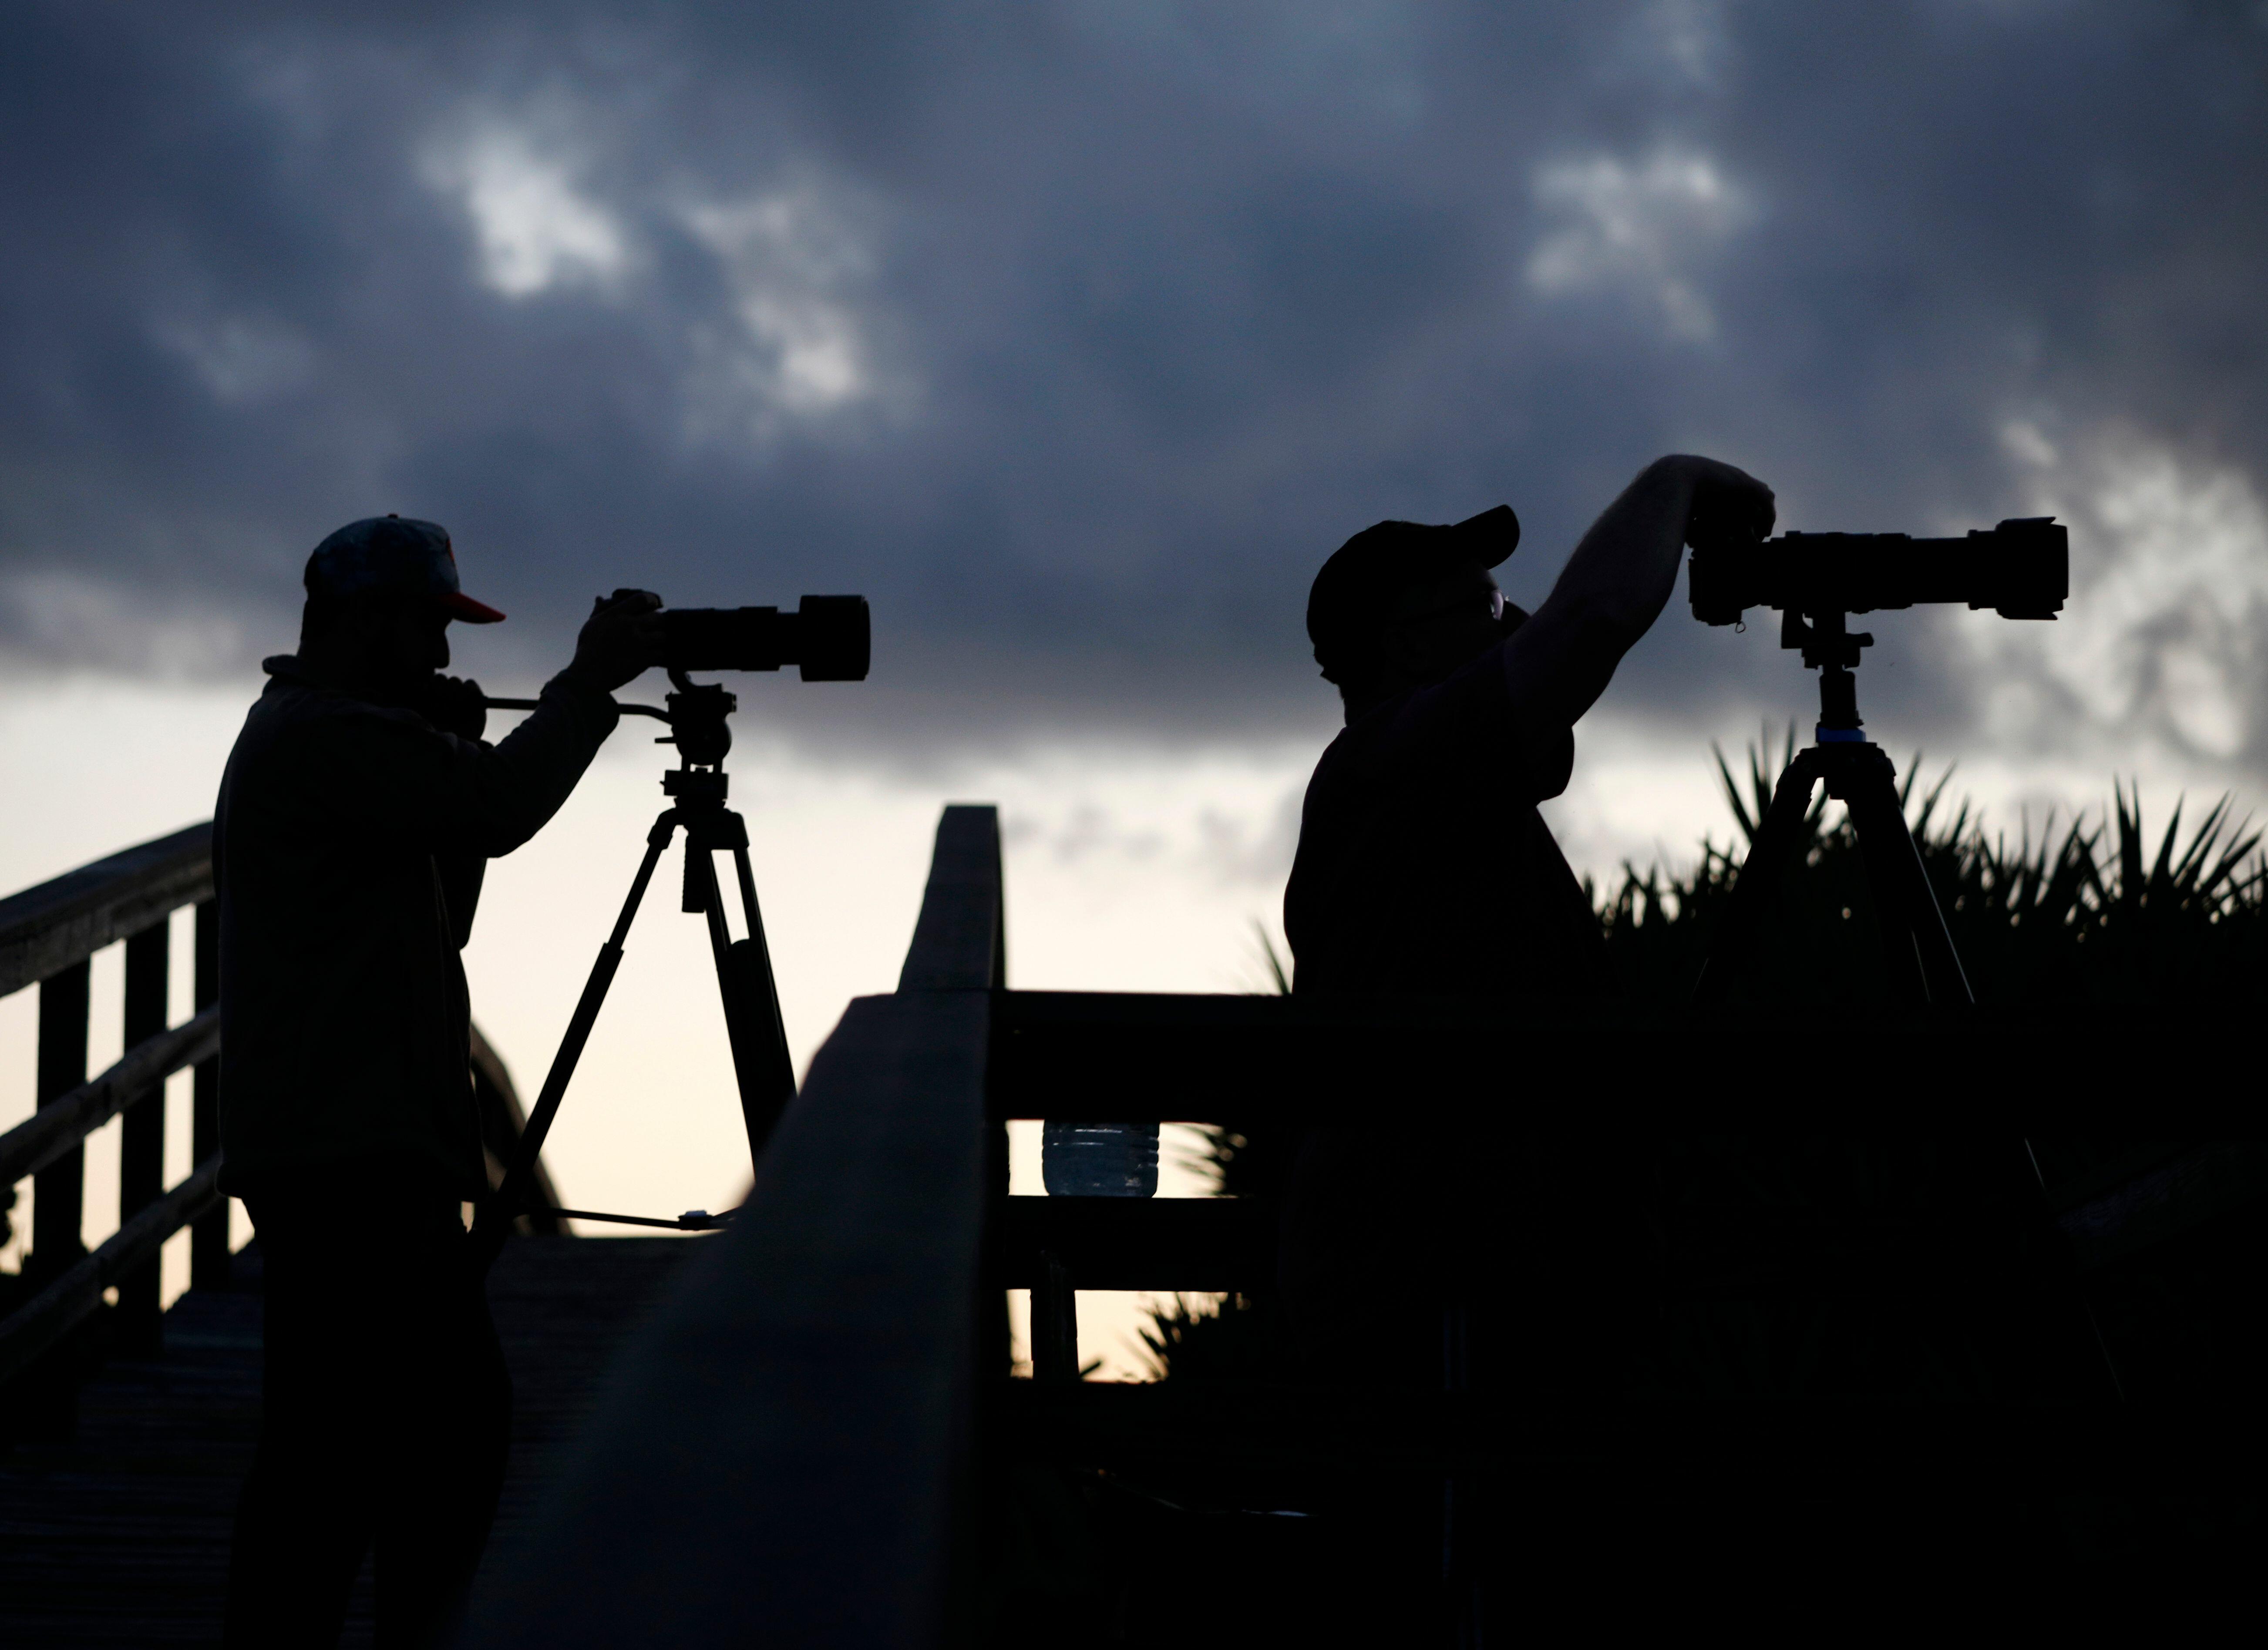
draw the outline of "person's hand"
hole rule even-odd
[[[470,741],[479,741],[485,731],[487,711],[482,689],[475,681],[436,674],[424,683],[411,707],[438,730]]]
[[[611,693],[660,661],[663,644],[660,622],[652,616],[662,608],[661,598],[651,592],[626,588],[594,600],[593,611],[580,632],[570,672],[600,690]]]
[[[1776,521],[1776,498],[1770,487],[1734,466],[1702,457],[1683,456],[1666,461],[1677,467],[1688,490],[1689,502],[1683,542],[1698,550],[1719,544],[1750,544],[1768,537]]]

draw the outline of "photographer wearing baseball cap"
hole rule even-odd
[[[1700,458],[1668,457],[1646,468],[1592,527],[1535,616],[1506,602],[1491,573],[1519,545],[1519,522],[1505,505],[1448,527],[1385,521],[1356,534],[1327,560],[1310,589],[1307,623],[1322,674],[1339,689],[1348,726],[1321,758],[1310,784],[1285,913],[1300,992],[1579,991],[1594,977],[1599,939],[1588,903],[1535,807],[1565,789],[1572,771],[1573,726],[1604,690],[1622,657],[1650,627],[1669,596],[1696,512],[1771,524],[1771,490],[1734,468]]]
[[[1645,469],[1590,528],[1535,615],[1506,603],[1492,573],[1519,544],[1518,521],[1504,506],[1447,527],[1385,521],[1356,534],[1326,561],[1311,590],[1307,621],[1317,662],[1341,695],[1347,725],[1319,761],[1307,793],[1284,915],[1300,996],[1412,993],[1527,1004],[1599,990],[1602,946],[1597,917],[1535,807],[1565,789],[1574,758],[1572,729],[1664,607],[1697,515],[1770,528],[1772,494],[1742,472],[1703,458],[1668,457]],[[1591,1052],[1538,1038],[1503,1050],[1504,1084],[1484,1094],[1425,1095],[1423,1129],[1393,1119],[1394,1092],[1377,1096],[1393,1150],[1382,1153],[1375,1131],[1315,1130],[1301,1146],[1285,1197],[1280,1278],[1300,1359],[1316,1378],[1478,1393],[1497,1403],[1611,1396],[1617,1312],[1633,1272],[1609,1175],[1574,1153],[1539,1156],[1521,1129],[1581,1104]],[[1447,1617],[1464,1608],[1440,1588],[1437,1540],[1429,1581],[1421,1551],[1395,1580],[1388,1556],[1351,1583],[1350,1620],[1374,1609],[1386,1637],[1406,1632],[1408,1600],[1434,1594]],[[1440,1515],[1438,1484],[1406,1506],[1373,1506],[1376,1524],[1356,1547],[1389,1556],[1397,1537]],[[1359,1301],[1365,1333],[1341,1337],[1338,1315]],[[1476,1576],[1502,1558],[1501,1543],[1472,1556]]]
[[[239,1506],[231,1569],[228,1644],[332,1643],[364,1550],[375,1543],[379,1630],[384,1642],[428,1643],[443,1632],[476,1565],[503,1478],[512,1390],[460,1213],[488,1184],[468,1069],[468,1005],[459,952],[468,939],[486,863],[526,842],[563,803],[618,718],[611,694],[658,659],[654,596],[637,592],[597,605],[567,666],[543,688],[538,710],[492,747],[478,686],[445,676],[451,623],[494,624],[504,615],[462,593],[449,534],[434,523],[387,515],[353,522],[322,540],[307,561],[300,650],[264,661],[270,681],[247,716],[223,778],[213,828],[226,1057],[223,1187],[247,1203],[265,1257],[264,1396],[261,1442]]]

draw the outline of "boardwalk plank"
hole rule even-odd
[[[77,1429],[67,1441],[21,1443],[0,1455],[0,1643],[11,1646],[148,1646],[217,1644],[229,1535],[237,1492],[257,1433],[260,1347],[259,1259],[256,1247],[238,1256],[229,1289],[190,1291],[165,1316],[162,1355],[148,1360],[111,1359],[82,1389]],[[491,1554],[505,1554],[542,1500],[559,1451],[593,1405],[613,1353],[656,1303],[677,1263],[694,1245],[684,1239],[514,1238],[490,1276],[491,1303],[515,1387],[514,1446]],[[367,1565],[342,1646],[370,1643]]]

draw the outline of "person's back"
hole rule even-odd
[[[433,844],[375,829],[355,771],[387,746],[448,738],[413,718],[279,674],[251,711],[229,762],[215,817],[215,858],[221,895],[224,1013],[231,1022],[227,1160],[231,1189],[239,1192],[372,1155],[409,1160],[465,1199],[481,1191],[479,1131],[455,1049],[469,1015],[455,941],[471,917],[471,888],[449,899]],[[409,723],[394,741],[363,723]]]
[[[222,922],[222,999],[230,1072],[224,1129],[226,1187],[238,1197],[354,1160],[383,1158],[406,1164],[467,1200],[486,1190],[484,1163],[468,1074],[468,1007],[459,952],[468,939],[487,858],[512,851],[556,809],[617,718],[608,695],[569,680],[548,689],[547,715],[504,753],[438,729],[416,711],[373,703],[312,677],[298,659],[269,659],[270,684],[251,711],[226,768],[215,818],[215,860]]]

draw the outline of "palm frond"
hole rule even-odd
[[[2016,836],[1988,832],[1983,814],[1953,791],[1954,768],[1927,777],[1918,752],[1904,771],[1900,798],[1925,866],[1982,999],[2121,1002],[2257,998],[2268,986],[2268,839],[2225,795],[2200,817],[2177,804],[2161,833],[2146,831],[2139,785],[2115,778],[2111,807],[2102,815],[2021,817]],[[1605,893],[1590,885],[1614,973],[1624,989],[1646,995],[1689,991],[1746,855],[1770,807],[1776,777],[1767,765],[1775,741],[1793,760],[1795,729],[1777,742],[1770,729],[1747,749],[1746,774],[1736,775],[1722,748],[1712,745],[1719,782],[1742,836],[1721,847],[1705,836],[1697,861],[1683,873],[1625,862]],[[1837,1000],[1883,989],[1861,853],[1846,815],[1826,826],[1823,793],[1807,810],[1810,840],[1776,909],[1778,971],[1763,989],[1800,1001]]]
[[[1288,996],[1293,993],[1291,980],[1283,959],[1275,947],[1263,920],[1255,917],[1253,923],[1265,967],[1277,995]]]

